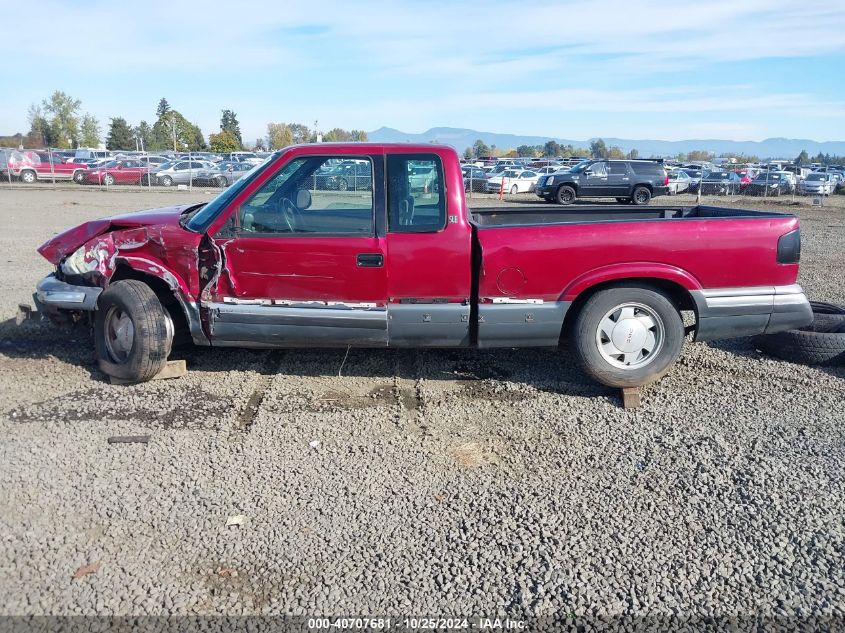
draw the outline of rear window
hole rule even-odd
[[[663,164],[651,162],[633,162],[629,163],[634,172],[638,175],[662,175],[664,171]]]

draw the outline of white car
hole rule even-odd
[[[667,186],[669,195],[676,195],[684,191],[688,190],[693,180],[684,170],[676,170],[668,173],[668,184]]]
[[[502,189],[506,192],[513,194],[524,192],[530,192],[534,190],[539,176],[536,172],[525,170],[514,170],[508,169],[489,178],[487,182],[487,191],[491,193],[499,193]]]

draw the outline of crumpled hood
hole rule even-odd
[[[37,249],[39,253],[54,265],[58,265],[64,257],[71,254],[94,237],[112,231],[130,228],[148,227],[157,225],[166,226],[178,226],[179,218],[184,211],[196,205],[189,204],[129,213],[100,219],[84,223],[61,233],[50,239]]]

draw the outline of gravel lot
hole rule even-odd
[[[564,351],[354,351],[335,351],[184,351],[190,370],[186,378],[127,387],[110,385],[97,370],[86,332],[32,323],[14,326],[15,309],[50,267],[33,249],[56,232],[94,216],[209,197],[205,192],[144,193],[0,188],[0,285],[0,530],[0,614],[409,614],[631,616],[767,616],[794,620],[825,616],[833,629],[845,616],[845,368],[808,368],[762,357],[747,340],[686,345],[681,361],[663,381],[644,390],[642,408],[623,411],[617,392],[592,383],[578,372]],[[813,299],[845,302],[845,196],[831,198],[823,209],[770,203],[801,215],[804,241],[801,281]],[[107,444],[107,436],[149,433],[150,444]],[[75,569],[97,563],[97,571],[73,580]],[[228,516],[244,515],[243,525],[226,527]],[[492,199],[475,193],[473,204],[490,204]]]

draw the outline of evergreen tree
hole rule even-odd
[[[228,131],[236,138],[238,143],[242,146],[242,137],[236,113],[228,109],[224,109],[222,112],[220,127],[221,131]],[[238,150],[230,150],[234,152]]]
[[[132,129],[124,118],[120,117],[116,117],[111,119],[110,127],[106,141],[106,148],[110,150],[127,150],[135,147],[135,138]]]
[[[162,98],[159,102],[156,112],[157,119],[160,119],[169,112],[172,111],[166,98]]]

